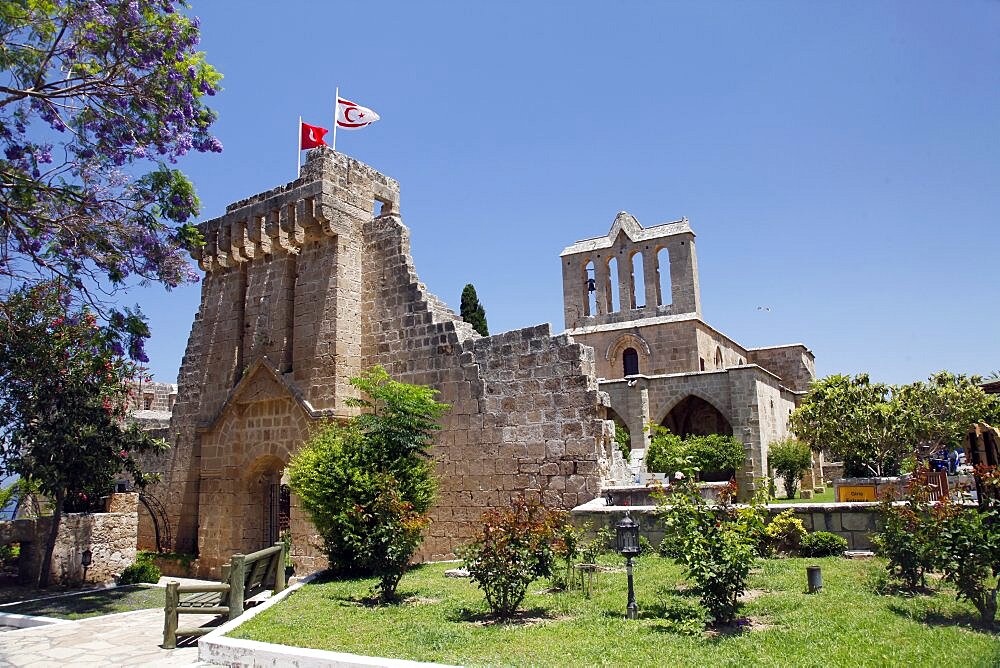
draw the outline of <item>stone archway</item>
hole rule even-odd
[[[693,395],[688,395],[674,406],[660,424],[675,434],[685,437],[689,435],[705,435],[714,434],[733,435],[733,430],[731,424],[723,414],[713,405],[700,397]]]
[[[282,479],[286,463],[274,455],[265,455],[257,459],[252,463],[244,477],[245,488],[241,545],[244,552],[252,552],[274,544],[279,538],[281,533],[289,528],[290,497],[287,491],[287,485],[283,485]]]

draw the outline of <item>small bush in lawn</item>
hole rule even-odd
[[[665,533],[661,551],[685,567],[687,576],[693,583],[702,603],[716,624],[730,623],[735,615],[738,597],[746,590],[750,569],[757,555],[758,529],[763,525],[764,493],[756,494],[750,505],[738,510],[732,503],[737,487],[734,482],[722,493],[718,504],[711,504],[702,497],[697,486],[689,476],[673,483],[668,491],[657,495],[658,513],[663,522]]]
[[[483,526],[470,544],[463,548],[460,553],[471,578],[484,593],[491,612],[498,617],[509,617],[515,612],[523,600],[530,583],[537,578],[551,576],[555,557],[552,545],[556,529],[565,523],[565,512],[550,511],[536,501],[517,498],[510,508],[488,510],[482,517]]]
[[[903,587],[912,591],[925,584],[925,573],[933,570],[936,558],[934,544],[934,529],[925,470],[918,470],[906,488],[906,505],[895,505],[893,496],[889,494],[883,498],[879,508],[886,522],[883,530],[871,537],[878,553],[886,558],[889,575],[902,583]]]
[[[801,541],[806,534],[805,528],[801,520],[795,517],[793,511],[785,511],[780,514],[765,527],[764,535],[765,552],[769,553],[778,552],[788,554],[794,553],[799,549]]]
[[[808,557],[817,557],[832,556],[842,554],[848,547],[848,543],[846,539],[833,533],[824,531],[819,531],[806,534],[801,538],[799,550],[802,555]]]
[[[945,496],[932,510],[934,523],[933,544],[945,580],[955,584],[958,598],[970,601],[977,609],[985,625],[995,627],[1000,591],[1000,492],[1000,471],[997,467],[976,466],[976,475],[984,492],[983,505],[979,508],[960,506]]]
[[[119,584],[157,583],[161,576],[161,572],[159,568],[152,560],[151,556],[146,553],[138,552],[136,561],[124,570],[118,579]]]

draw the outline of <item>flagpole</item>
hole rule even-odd
[[[300,115],[298,119],[297,136],[297,178],[299,178],[301,173],[301,156],[302,118]]]
[[[332,149],[335,151],[336,149],[336,143],[338,119],[339,105],[339,86],[335,88],[334,122],[333,127]]]

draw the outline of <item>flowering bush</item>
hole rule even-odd
[[[221,76],[197,49],[200,38],[198,19],[185,15],[185,3],[174,0],[49,0],[45,2],[4,2],[0,22],[0,53],[4,71],[0,110],[0,196],[3,203],[0,273],[18,281],[56,275],[68,278],[75,288],[97,296],[96,286],[116,286],[131,276],[160,281],[170,286],[197,279],[187,262],[185,249],[203,242],[190,220],[200,209],[192,184],[180,171],[166,166],[191,151],[219,152],[223,146],[208,131],[216,116],[204,102],[217,92]]]
[[[537,578],[551,575],[554,561],[553,540],[559,527],[565,524],[566,512],[549,510],[537,502],[518,497],[509,508],[488,510],[482,517],[483,526],[471,543],[459,552],[472,579],[483,592],[492,613],[500,617],[508,617],[515,612],[523,600],[530,583]]]
[[[889,575],[911,591],[925,584],[925,574],[933,569],[936,556],[933,535],[935,531],[929,498],[930,489],[927,483],[926,469],[917,469],[906,488],[905,505],[896,505],[894,496],[891,490],[882,498],[880,510],[885,522],[883,530],[872,537],[872,541],[880,555],[886,558]]]
[[[737,488],[734,481],[721,493],[716,506],[703,499],[694,480],[687,476],[678,480],[665,491],[656,492],[658,508],[665,530],[661,551],[685,567],[687,576],[692,580],[703,605],[717,624],[731,622],[735,615],[738,598],[746,589],[750,569],[756,557],[765,510],[763,493],[758,492],[748,506],[738,509],[733,504]]]

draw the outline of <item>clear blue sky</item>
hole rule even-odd
[[[696,231],[704,319],[747,347],[803,341],[816,353],[818,374],[867,371],[880,381],[909,382],[942,368],[981,375],[1000,368],[1000,72],[1000,3],[971,0],[960,2],[504,2],[500,3],[253,1],[194,2],[209,60],[225,75],[223,92],[213,100],[224,154],[189,158],[180,165],[195,180],[206,218],[220,215],[228,203],[294,179],[296,117],[331,128],[334,90],[381,113],[382,120],[367,130],[338,136],[338,149],[400,180],[403,221],[411,230],[416,268],[430,289],[456,309],[463,284],[475,283],[494,333],[548,321],[563,331],[559,251],[577,239],[606,233],[618,211],[627,210],[647,226],[687,216]],[[160,381],[174,381],[199,298],[198,285],[166,292],[160,287],[132,291],[124,300],[140,303],[152,322],[151,370]]]

